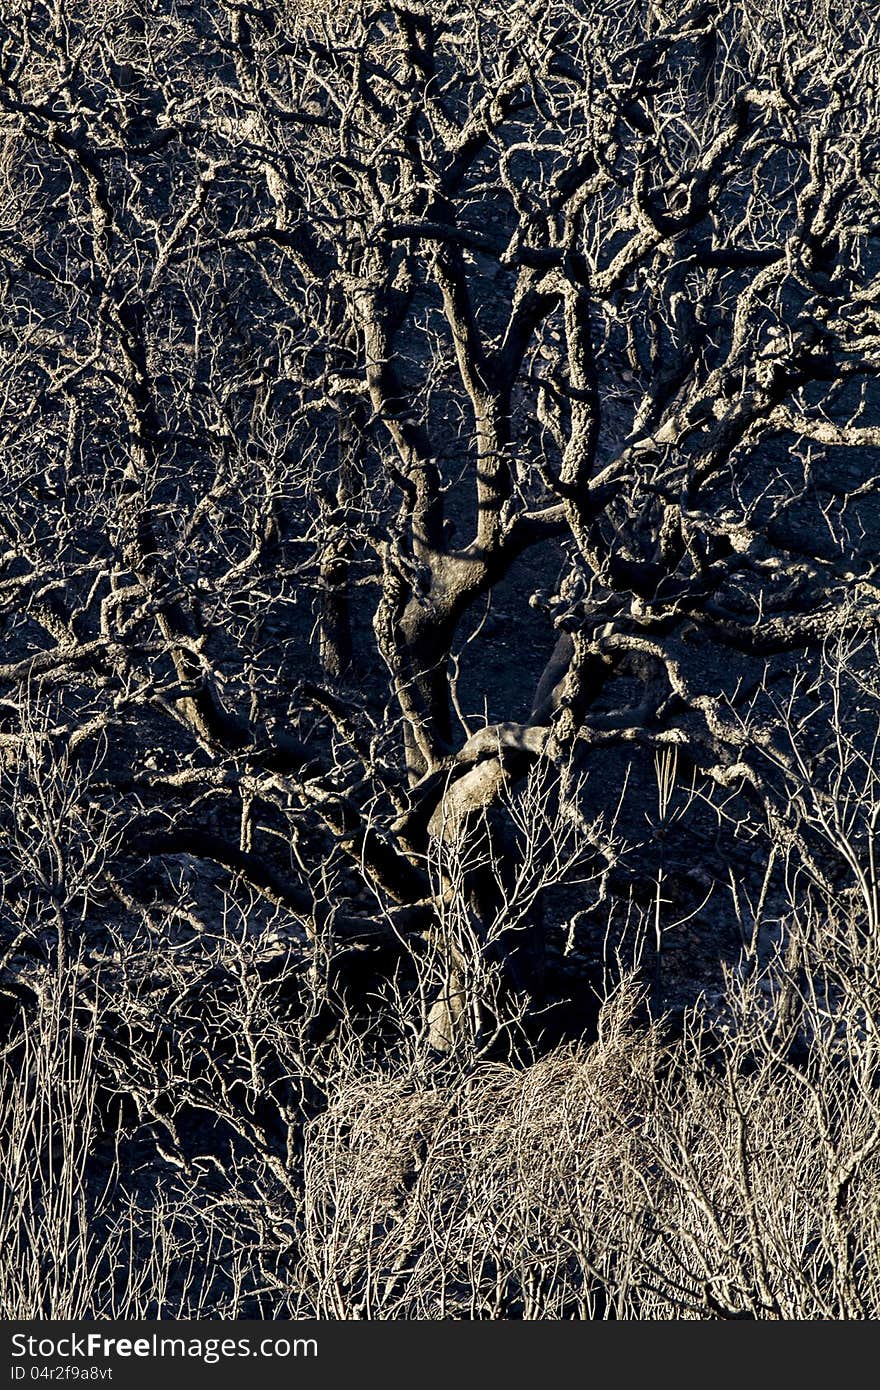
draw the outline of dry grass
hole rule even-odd
[[[781,1030],[777,1003],[787,966],[777,958],[761,977],[731,979],[723,1014],[690,1013],[683,1036],[665,1041],[660,1026],[634,1022],[639,992],[628,982],[605,1003],[594,1044],[562,1048],[526,1067],[481,1063],[452,1072],[448,1060],[432,1076],[404,1064],[379,1069],[351,1051],[325,1058],[324,1102],[310,1121],[288,1114],[287,1164],[245,1103],[224,1173],[178,1158],[173,1178],[141,1198],[109,1153],[98,1115],[99,1021],[73,1029],[85,1010],[69,984],[54,991],[4,1061],[0,1287],[4,1317],[187,1316],[467,1319],[711,1318],[854,1319],[880,1316],[880,1109],[872,1087],[876,1047],[860,995],[835,968],[836,934],[814,919],[800,941],[806,956],[792,969],[788,1024]],[[805,962],[825,987],[803,989]]]

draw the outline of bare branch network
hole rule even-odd
[[[60,1053],[81,1103],[149,1152],[140,1210],[171,1211],[163,1183],[196,1182],[152,1252],[175,1308],[320,1309],[320,1316],[870,1316],[879,1308],[869,1196],[852,1231],[846,1204],[877,1149],[874,1046],[880,918],[874,869],[880,606],[880,30],[871,6],[778,0],[405,0],[335,6],[291,0],[0,0],[0,963],[9,1055],[32,1067],[15,1105],[52,1086],[23,1018],[58,1040],[66,1008],[73,1032]],[[498,1089],[548,1085],[560,1126],[584,1103],[596,1112],[569,1155],[592,1194],[524,1277],[498,1274],[560,1175],[506,1234],[470,1163],[498,1143],[491,1078],[464,1119],[448,1096],[505,1066]],[[779,1135],[812,1103],[821,1142],[777,1140],[825,1185],[824,1227],[795,1255],[762,1207],[763,1156],[749,1148],[759,1088],[779,1083]],[[331,1186],[374,1145],[369,1069],[382,1073],[431,1221],[378,1228]],[[123,1286],[121,1247],[109,1243],[85,1293],[71,1225],[64,1317],[94,1307],[157,1308],[154,1285]],[[175,1254],[211,1212],[221,1245],[227,1176],[248,1171],[223,1279],[196,1287]],[[471,1240],[432,1265],[429,1235],[445,1209]],[[677,1061],[664,1071],[654,1017],[671,1008],[680,1022]],[[698,1075],[723,1162],[692,1139]],[[65,1173],[94,1185],[101,1158],[73,1146]],[[21,1266],[24,1230],[49,1218],[16,1207],[8,1219]],[[606,1064],[621,1086],[600,1104],[595,1078]],[[636,1200],[639,1171],[657,1185],[647,1209]],[[713,1018],[692,1013],[702,988],[715,999]],[[730,1185],[706,1186],[703,1159]]]

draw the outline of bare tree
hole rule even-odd
[[[433,869],[457,840],[483,844],[462,887],[476,936],[491,957],[518,868],[506,797],[534,765],[557,769],[559,798],[589,827],[615,803],[598,790],[610,748],[672,744],[720,786],[770,803],[768,750],[788,757],[763,699],[789,660],[840,631],[871,631],[880,612],[868,542],[876,490],[877,262],[876,21],[859,11],[716,2],[488,5],[415,2],[344,7],[9,5],[0,82],[4,142],[2,408],[5,661],[0,669],[5,756],[103,764],[94,806],[124,831],[125,843],[63,908],[73,921],[150,900],[163,869],[187,857],[201,875],[204,911],[223,874],[296,922],[306,950],[436,951],[456,885]],[[500,592],[510,593],[512,660],[501,717],[481,712],[497,647],[478,619]],[[507,986],[540,999],[540,933],[533,913],[502,939]],[[466,964],[451,946],[430,1037],[448,1048],[461,1015]],[[545,668],[520,677],[516,634],[545,614]],[[614,860],[607,837],[593,836],[597,872]],[[40,733],[21,723],[35,703]]]

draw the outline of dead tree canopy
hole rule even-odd
[[[877,22],[868,6],[634,0],[313,4],[152,3],[147,5],[8,3],[0,59],[2,319],[0,323],[0,741],[10,784],[60,769],[81,800],[58,810],[83,855],[7,869],[6,930],[58,946],[102,919],[154,902],[163,867],[184,857],[199,886],[190,914],[207,913],[218,882],[285,915],[305,950],[364,943],[442,943],[447,1011],[455,1014],[466,971],[443,932],[453,887],[443,853],[470,832],[484,845],[462,888],[482,933],[517,880],[508,815],[496,811],[531,769],[548,768],[586,825],[607,810],[603,769],[618,749],[672,745],[725,796],[741,788],[768,805],[767,754],[785,760],[768,693],[780,672],[841,633],[875,631],[880,613],[876,564],[880,259],[880,127]]]

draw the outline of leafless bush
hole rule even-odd
[[[788,1028],[811,1040],[797,1064],[790,1061],[791,1032],[780,1037],[770,995],[780,988],[785,971],[742,987],[732,980],[723,1024],[691,1012],[682,1041],[664,1044],[659,1027],[633,1025],[630,992],[622,991],[604,1010],[599,1039],[589,1050],[557,1052],[523,1070],[485,1066],[450,1088],[427,1092],[398,1081],[365,1081],[341,1091],[309,1132],[305,1178],[305,1306],[324,1317],[852,1319],[878,1316],[877,1193],[880,1180],[880,1112],[873,1090],[873,1041],[866,1038],[861,998],[828,1013],[828,999],[803,998]],[[817,976],[833,976],[833,959],[821,949],[808,963]]]
[[[200,1211],[179,1195],[168,1199],[160,1188],[148,1202],[121,1178],[117,1137],[107,1132],[98,1093],[100,1069],[97,1050],[104,1020],[74,968],[68,973],[46,983],[38,1007],[6,1045],[0,1064],[0,1095],[2,1099],[0,1205],[0,1309],[5,1319],[41,1320],[216,1315],[220,1306],[214,1289],[213,1260],[222,1259],[234,1270],[234,1254]]]
[[[39,1029],[24,1033],[9,1050],[3,1073],[3,1293],[6,1316],[177,1316],[183,1312],[343,1318],[859,1318],[879,1315],[877,1195],[880,1178],[880,1108],[875,1097],[877,1001],[851,966],[847,925],[813,898],[791,902],[785,943],[760,968],[731,973],[725,993],[689,1011],[677,1038],[639,1012],[639,989],[626,983],[603,1006],[595,1043],[560,1048],[526,1066],[450,1058],[432,1073],[401,1050],[378,1054],[355,1029],[304,1057],[302,1028],[261,1003],[259,978],[225,949],[227,978],[239,981],[213,998],[205,1048],[203,1018],[181,1005],[161,1012],[174,1039],[163,1070],[141,1046],[133,999],[120,1003],[135,1045],[125,1071],[115,1059],[114,1090],[137,1096],[142,1114],[99,1138],[102,1012],[69,991],[47,991]],[[151,1196],[125,1189],[114,1153],[127,1131],[151,1135],[167,1172]],[[211,1108],[211,1124],[195,1132],[186,1112]],[[310,1076],[312,1120],[301,1069],[305,1063]]]

